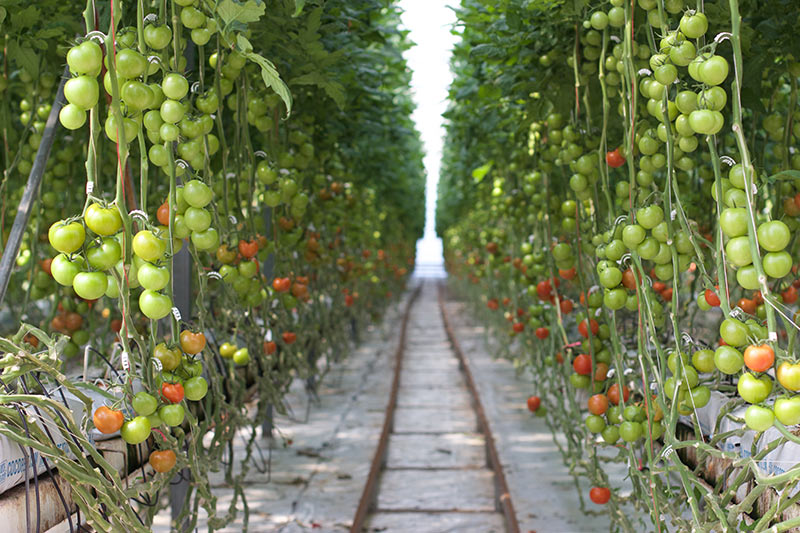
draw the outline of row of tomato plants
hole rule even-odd
[[[636,0],[563,2],[508,0],[495,5],[465,0],[459,10],[461,41],[456,50],[436,225],[444,241],[447,267],[501,341],[499,351],[535,380],[528,406],[567,438],[557,442],[572,473],[589,481],[591,502],[606,506],[615,530],[741,530],[749,519],[754,530],[788,530],[799,523],[786,509],[800,497],[793,488],[800,476],[800,464],[774,463],[776,456],[800,458],[795,426],[800,422],[800,367],[797,356],[798,300],[797,230],[800,216],[797,91],[800,51],[791,23],[799,13],[791,2]],[[621,484],[608,476],[609,462],[626,465],[628,480]]]
[[[414,242],[422,230],[424,182],[419,141],[410,118],[409,75],[401,54],[407,45],[394,4],[371,0],[283,2],[225,0],[49,1],[28,5],[14,4],[2,12],[5,35],[2,115],[5,171],[0,189],[3,247],[51,112],[57,112],[60,126],[2,308],[3,331],[1,435],[39,454],[70,483],[74,500],[96,531],[147,531],[162,502],[158,496],[179,469],[193,478],[180,519],[191,529],[202,505],[211,529],[222,528],[241,513],[248,524],[244,482],[257,444],[257,427],[285,408],[282,400],[294,378],[318,378],[347,351],[355,331],[377,318],[402,288],[414,261]],[[151,469],[138,472],[130,485],[94,448],[89,435],[118,433],[127,444],[148,450]],[[207,477],[221,468],[236,493],[229,505],[218,508]],[[85,418],[64,410],[54,386],[70,392],[84,405]],[[244,431],[246,446],[242,457],[233,457],[233,440]],[[64,106],[54,103],[65,61]],[[68,444],[71,458],[57,449],[58,438]]]

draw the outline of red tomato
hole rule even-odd
[[[588,403],[588,409],[592,414],[596,415],[600,415],[604,414],[607,410],[609,405],[609,399],[603,394],[595,394],[589,398]]]
[[[496,310],[499,308],[499,304],[498,300],[493,298],[493,299],[488,300],[487,305],[487,307],[491,310]]]
[[[124,421],[124,417],[121,411],[111,409],[106,406],[101,406],[93,413],[93,422],[97,430],[105,434],[110,434],[119,430],[122,426]]]
[[[772,367],[775,357],[774,350],[767,344],[761,345],[751,345],[746,348],[744,354],[744,361],[746,366],[750,369],[756,372],[763,372]]]
[[[573,267],[567,270],[561,269],[559,269],[559,274],[563,279],[567,280],[571,280],[575,278],[576,274],[576,269],[577,268]]]
[[[163,383],[161,392],[164,399],[171,403],[175,404],[180,402],[184,397],[184,389],[182,384],[178,383],[173,384],[171,383]]]
[[[282,332],[282,337],[283,341],[287,344],[291,344],[295,342],[297,337],[296,333],[290,332],[284,332],[283,334]]]
[[[182,350],[188,354],[193,355],[201,352],[204,348],[206,344],[206,338],[203,332],[199,332],[195,333],[188,330],[185,330],[180,333],[180,342]]]
[[[610,402],[615,405],[619,405],[620,401],[619,388],[618,384],[614,383],[609,389],[607,395]],[[623,386],[623,401],[626,402],[628,401],[630,395],[630,391],[627,386]]]
[[[706,302],[712,307],[716,307],[720,306],[721,302],[719,296],[715,292],[710,289],[706,289],[704,294]]]
[[[619,148],[616,148],[615,150],[607,152],[606,157],[606,161],[608,165],[613,168],[617,168],[623,165],[626,161],[625,157],[621,153]]]
[[[288,292],[291,287],[291,280],[287,277],[282,278],[275,278],[272,283],[273,289],[277,292]]]
[[[43,271],[50,276],[52,276],[51,269],[52,259],[50,258],[46,258],[40,262],[40,265]]]
[[[599,330],[599,325],[597,321],[591,318],[588,323],[590,327],[587,327],[587,319],[583,319],[578,326],[578,331],[583,338],[588,338],[590,328],[592,335],[597,335]]]
[[[607,503],[610,499],[611,492],[609,488],[605,487],[593,487],[590,491],[589,495],[592,502],[601,505]]]
[[[532,412],[536,412],[539,408],[541,403],[541,401],[540,397],[536,396],[532,396],[527,399],[527,405],[528,409]]]
[[[513,331],[516,333],[521,333],[524,329],[524,324],[520,322],[515,322],[512,326]]]
[[[635,277],[632,270],[629,267],[623,274],[622,283],[625,288],[629,290],[636,290],[636,284]]]
[[[277,350],[277,344],[273,341],[265,341],[263,344],[263,349],[265,354],[269,355],[274,354]]]
[[[562,313],[564,314],[568,314],[572,312],[574,306],[571,300],[566,299],[561,301],[560,302],[560,308]]]
[[[149,463],[155,472],[162,473],[169,472],[175,466],[177,458],[175,453],[171,450],[163,450],[161,451],[152,451],[149,457]]]
[[[737,302],[737,306],[741,308],[745,313],[752,315],[756,313],[757,305],[755,301],[750,299],[742,298]]]
[[[672,288],[668,288],[661,292],[661,294],[662,298],[667,302],[671,302],[673,295],[673,290]]]
[[[545,327],[540,327],[535,330],[535,335],[540,339],[546,339],[549,335],[549,329]]]
[[[663,292],[666,288],[666,284],[662,282],[658,281],[654,282],[652,287],[655,292],[659,293]]]
[[[159,223],[165,226],[169,226],[169,206],[168,201],[163,202],[157,211],[157,219]]]
[[[249,259],[256,256],[258,252],[259,248],[258,242],[254,239],[250,241],[246,241],[243,239],[241,239],[238,244],[238,249],[240,254],[245,258]]]
[[[550,282],[546,280],[543,281],[540,281],[537,285],[537,293],[538,297],[542,300],[549,300],[552,290]]]
[[[580,354],[574,359],[573,364],[573,368],[575,372],[581,375],[589,375],[591,372],[591,357],[586,354]]]
[[[798,292],[796,288],[792,285],[782,292],[783,303],[787,304],[791,304],[795,303],[798,299]]]

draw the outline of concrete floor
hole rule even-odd
[[[486,533],[505,531],[503,516],[495,510],[493,474],[486,466],[484,436],[477,432],[477,423],[465,384],[445,335],[437,306],[435,282],[429,279],[412,312],[395,422],[377,498],[377,511],[370,517],[369,532]],[[360,498],[379,437],[391,383],[400,314],[397,309],[388,314],[384,324],[365,335],[365,342],[325,379],[307,422],[300,421],[308,401],[299,381],[288,398],[297,416],[276,419],[281,436],[272,452],[271,479],[253,469],[248,475],[246,492],[250,511],[249,532],[347,532]],[[531,392],[529,379],[517,376],[510,362],[493,360],[486,346],[482,328],[472,322],[459,303],[447,303],[450,318],[473,373],[493,433],[522,533],[583,533],[609,531],[609,518],[582,513],[575,485],[544,422],[528,413],[525,402]],[[219,512],[224,514],[234,492],[219,479],[214,480]],[[154,532],[170,532],[168,511],[158,515]],[[241,515],[224,532],[242,532]],[[622,487],[624,473],[621,469],[612,479]],[[205,530],[204,515],[199,516],[199,531]],[[283,447],[284,439],[291,439],[292,445]],[[582,493],[588,494],[589,487],[581,486]]]
[[[414,531],[423,532],[500,532],[505,530],[503,517],[495,508],[494,475],[487,465],[484,436],[478,432],[478,424],[465,381],[454,353],[450,349],[438,305],[435,284],[428,280],[411,312],[393,431],[388,441],[388,458],[380,480],[376,509],[368,523],[368,531],[395,533]]]

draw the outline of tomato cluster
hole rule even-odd
[[[43,136],[65,60],[68,68],[54,144],[3,306],[3,336],[20,349],[3,358],[4,381],[14,388],[18,377],[34,370],[43,381],[57,380],[60,363],[77,377],[82,369],[103,396],[91,412],[94,428],[151,451],[149,463],[157,474],[190,467],[197,489],[189,495],[188,507],[210,506],[208,472],[219,468],[221,459],[247,461],[224,452],[242,429],[262,426],[299,375],[315,384],[323,368],[341,359],[363,328],[378,318],[402,291],[414,263],[415,243],[424,225],[424,175],[419,138],[411,120],[410,74],[401,55],[408,43],[399,30],[399,13],[376,0],[356,5],[341,0],[270,5],[267,12],[263,2],[108,2],[95,11],[78,2],[46,0],[35,5],[10,7],[5,28],[12,43],[0,85],[3,101],[5,175],[0,190],[0,226],[4,244]],[[136,502],[156,502],[171,477],[150,475],[124,492],[108,486],[116,472],[62,464],[70,482],[96,485],[99,499],[75,501],[96,525],[102,522],[104,509],[116,509],[114,528],[139,531],[148,521]],[[25,436],[24,422],[9,415],[1,420]],[[61,385],[80,397],[80,385],[68,380]],[[28,322],[16,338],[8,323]],[[233,485],[242,484],[245,467],[230,478]],[[251,399],[259,399],[255,411],[242,408]],[[216,432],[212,443],[199,442],[210,431]]]
[[[550,5],[511,1],[488,12],[466,1],[458,13],[466,29],[457,47],[437,212],[437,229],[443,240],[447,268],[461,291],[494,331],[498,354],[533,376],[533,389],[552,427],[565,433],[564,459],[592,484],[591,501],[609,504],[614,526],[623,531],[650,530],[619,511],[624,498],[597,457],[626,465],[635,500],[685,530],[719,527],[720,516],[699,507],[689,486],[701,475],[712,485],[722,475],[711,456],[733,462],[742,460],[724,431],[744,435],[763,459],[771,449],[794,442],[784,426],[800,423],[797,292],[798,166],[797,146],[800,49],[777,46],[754,28],[770,26],[789,34],[796,30],[784,21],[780,2],[755,3],[742,0],[694,5],[683,0],[608,1]],[[766,497],[747,509],[763,528],[772,526],[781,503]],[[721,506],[733,501],[744,476],[712,491],[705,500]],[[688,484],[679,491],[658,471],[666,463]],[[686,508],[687,497],[693,512],[689,520],[672,510]],[[692,446],[704,453],[669,455]]]

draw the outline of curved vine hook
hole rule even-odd
[[[105,44],[106,34],[98,30],[94,30],[86,34],[86,37],[90,40],[96,40],[101,45]]]

